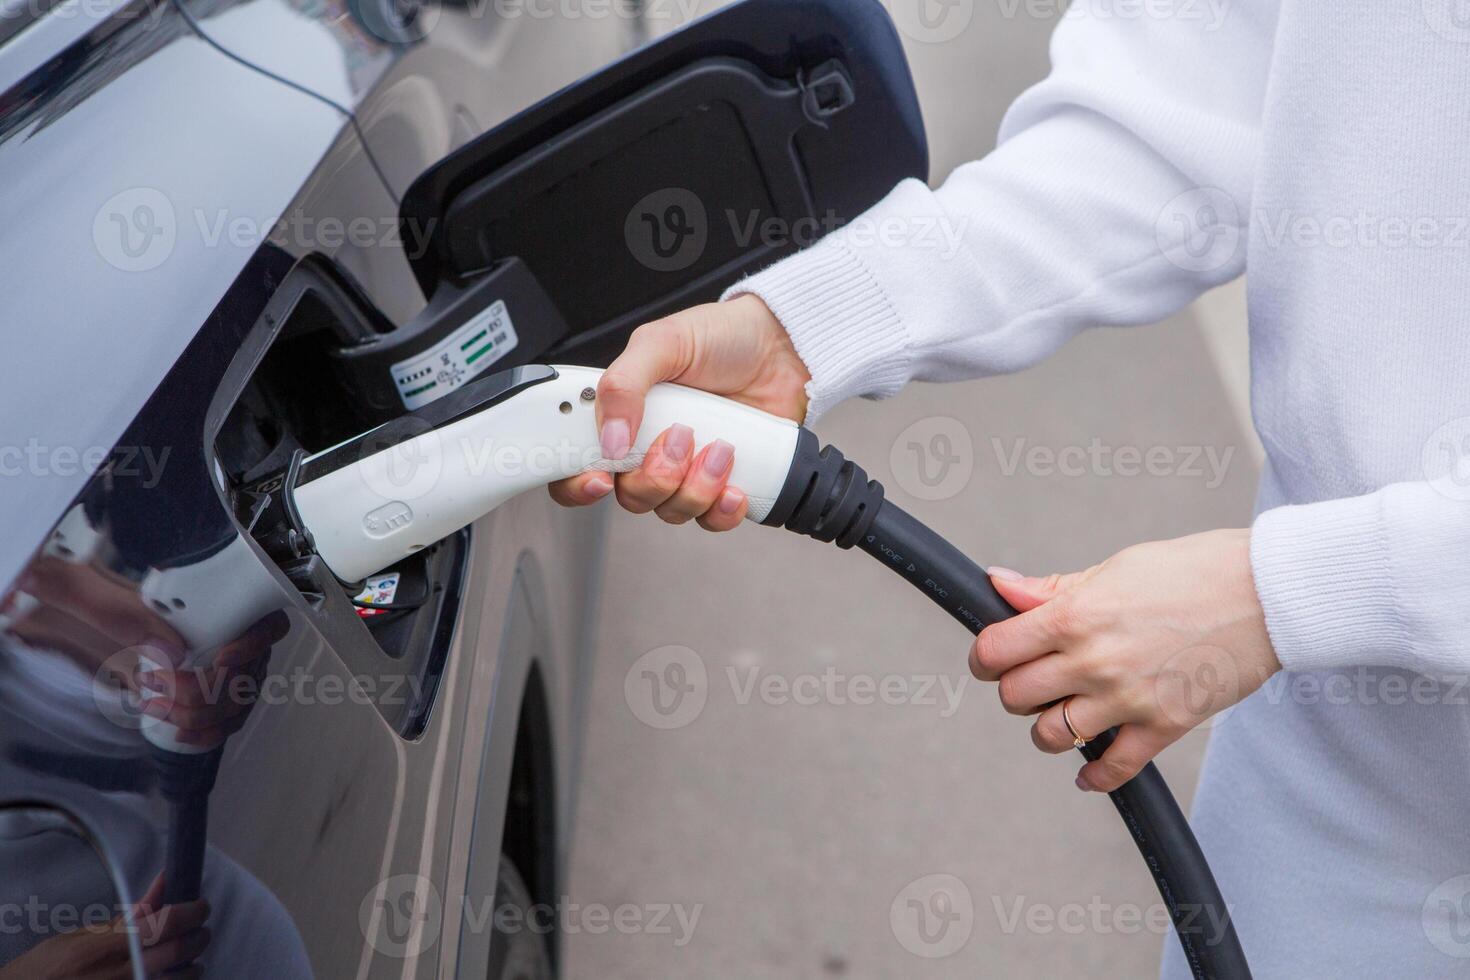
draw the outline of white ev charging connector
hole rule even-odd
[[[641,466],[652,440],[675,422],[690,426],[702,446],[721,438],[737,449],[729,482],[749,496],[749,519],[761,523],[771,512],[790,471],[801,428],[790,421],[702,391],[671,384],[659,384],[648,394],[643,422],[628,456],[616,462],[602,458],[595,416],[595,391],[602,372],[585,367],[523,367],[448,396],[414,415],[303,460],[294,490],[294,506],[318,553],[337,577],[351,583],[385,568],[465,526],[519,494],[589,470],[628,472]]]
[[[152,656],[140,656],[141,669],[193,671],[211,667],[220,647],[240,638],[251,626],[279,606],[278,593],[271,577],[244,536],[234,538],[225,547],[198,561],[178,567],[150,570],[141,581],[140,594],[145,603],[181,636],[189,652],[181,663],[157,662]],[[153,746],[178,754],[205,754],[214,747],[180,741],[176,726],[156,716],[144,714],[138,717],[142,734]]]

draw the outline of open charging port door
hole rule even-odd
[[[539,351],[529,343],[506,366],[532,360],[606,366],[637,325],[693,303],[714,299],[725,287],[860,215],[905,178],[927,179],[927,146],[916,94],[897,32],[879,0],[739,0],[653,42],[539,103],[461,147],[420,176],[407,191],[400,210],[406,240],[425,242],[412,267],[431,306],[511,269],[519,281],[531,282],[559,314],[558,338]],[[509,303],[509,319],[520,333],[526,316]]]

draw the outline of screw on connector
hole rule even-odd
[[[586,387],[581,392],[580,397],[583,402],[589,403],[595,400],[596,396],[596,392],[594,388],[590,387]]]

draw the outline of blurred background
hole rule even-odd
[[[1147,977],[1155,974],[1168,923],[1155,888],[1107,798],[1073,788],[1078,756],[1047,757],[1031,747],[1028,721],[1005,714],[992,688],[968,677],[968,634],[867,558],[752,526],[718,537],[618,513],[610,530],[569,886],[569,901],[676,907],[687,919],[664,933],[583,932],[565,936],[570,977]],[[950,386],[915,386],[885,403],[846,403],[820,422],[817,433],[862,463],[890,494],[981,562],[1038,574],[1088,567],[1131,543],[1249,523],[1260,452],[1249,426],[1243,286],[1235,283],[1162,325],[1086,333],[1044,365],[1018,375]],[[928,128],[934,185],[958,165],[989,152],[1007,104],[1048,71],[1047,42],[1063,3],[886,0],[931,5],[945,27],[904,32]],[[1159,763],[1187,810],[1207,736],[1197,731],[1169,750]],[[666,30],[693,2],[662,3],[650,30]],[[659,679],[679,681],[688,697],[656,703]]]

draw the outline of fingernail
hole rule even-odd
[[[998,579],[1005,581],[1015,582],[1024,580],[1024,575],[1011,569],[1000,566],[992,566],[987,569],[987,573],[994,579]]]
[[[703,463],[703,469],[706,475],[713,478],[723,477],[729,469],[733,460],[734,446],[723,440],[715,440],[707,449]]]
[[[1084,792],[1091,792],[1092,788],[1085,776],[1079,773],[1074,782],[1077,788]]]
[[[732,514],[738,510],[742,503],[743,495],[738,491],[731,488],[726,488],[722,494],[718,506],[721,513],[726,514]]]
[[[586,492],[589,497],[594,500],[600,499],[607,495],[613,488],[613,483],[605,477],[600,476],[589,479],[586,485]]]
[[[693,430],[687,426],[680,424],[675,424],[669,428],[665,437],[663,452],[667,459],[675,463],[682,463],[688,459],[693,449]]]
[[[629,426],[626,420],[620,419],[612,419],[604,423],[600,436],[601,452],[605,459],[612,460],[619,460],[624,458],[631,447],[631,438]]]

